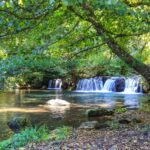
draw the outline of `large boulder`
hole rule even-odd
[[[97,128],[98,124],[99,125],[97,121],[89,121],[81,123],[80,127],[78,128],[81,129],[93,129]]]
[[[31,124],[30,120],[26,117],[24,116],[20,116],[22,117],[15,117],[11,119],[7,122],[7,124],[12,131],[17,132],[26,127],[31,125]]]
[[[86,111],[86,115],[89,117],[97,117],[106,116],[110,116],[114,114],[114,111],[104,109],[100,109],[96,108],[98,109],[89,109]]]
[[[49,100],[47,103],[48,105],[57,106],[69,106],[70,104],[70,103],[64,100],[58,99],[51,99],[53,100]]]
[[[115,82],[116,92],[120,92],[124,91],[125,87],[125,79],[123,78],[117,78]]]

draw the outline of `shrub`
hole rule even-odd
[[[62,126],[64,127],[60,127],[52,131],[51,134],[50,139],[57,140],[62,140],[66,138],[71,132],[71,128],[70,127]]]
[[[128,109],[126,108],[119,108],[115,109],[115,112],[118,113],[124,113],[128,111]]]
[[[23,147],[30,143],[38,143],[49,140],[62,140],[66,138],[71,132],[71,128],[65,126],[57,128],[56,129],[49,132],[48,128],[44,125],[43,126],[32,128],[34,127],[30,127],[26,128],[19,133],[18,134],[14,134],[10,139],[0,142],[0,150],[14,150],[18,148]]]
[[[109,127],[110,125],[110,129],[118,129],[120,126],[118,121],[114,120],[109,122],[108,123]]]
[[[25,146],[27,143],[32,142],[39,142],[44,141],[49,139],[49,132],[47,127],[46,126],[42,126],[38,128],[37,127],[33,128],[34,127],[29,127],[17,134],[14,134],[10,139],[2,141],[1,143],[0,141],[0,149],[9,150],[14,149]]]

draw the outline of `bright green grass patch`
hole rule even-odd
[[[27,143],[32,142],[39,142],[47,140],[49,137],[49,131],[47,127],[46,126],[42,126],[38,128],[36,126],[35,128],[29,127],[17,134],[14,134],[10,139],[0,142],[0,149],[4,150],[7,149],[11,150],[16,149],[16,148],[25,146]]]
[[[35,128],[31,127],[29,127],[17,134],[15,134],[10,138],[7,140],[3,140],[5,141],[0,142],[0,150],[15,150],[17,148],[23,147],[29,143],[33,142],[35,143],[39,143],[43,141],[52,140],[62,140],[66,138],[71,132],[71,128],[67,127],[60,127],[50,132],[46,126],[44,125],[38,128],[36,126]]]
[[[126,108],[119,108],[115,109],[115,112],[118,113],[124,113],[128,111],[128,109]]]

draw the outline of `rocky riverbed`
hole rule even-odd
[[[131,128],[127,128],[116,130],[108,130],[110,129],[104,130],[89,130],[91,131],[83,130],[78,130],[74,131],[73,135],[67,139],[63,141],[59,141],[43,143],[37,144],[33,143],[27,146],[26,149],[32,150],[36,149],[37,150],[150,150],[150,128],[144,127],[145,126],[141,127]]]
[[[35,150],[33,149],[40,150],[150,150],[150,113],[136,110],[132,110],[127,112],[118,114],[115,115],[112,120],[114,119],[118,119],[123,118],[123,120],[127,120],[130,122],[123,122],[119,123],[119,125],[110,124],[109,126],[104,127],[100,129],[82,129],[84,128],[73,129],[72,134],[66,139],[62,141],[49,141],[42,143],[31,143],[27,145],[25,149],[30,150]]]

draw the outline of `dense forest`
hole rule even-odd
[[[41,86],[43,80],[47,81],[47,79],[62,78],[65,80],[73,80],[74,82],[80,78],[85,77],[89,77],[98,75],[102,75],[121,76],[119,75],[129,76],[133,74],[139,74],[144,77],[148,84],[150,84],[150,57],[150,37],[149,32],[150,28],[149,3],[147,0],[143,1],[139,0],[112,0],[96,1],[81,0],[77,1],[71,0],[56,0],[46,1],[40,0],[36,1],[22,0],[12,0],[8,1],[0,1],[0,49],[1,65],[0,70],[1,76],[1,80],[6,80],[14,82],[18,82],[18,84],[25,85],[29,84],[36,87]]]

